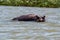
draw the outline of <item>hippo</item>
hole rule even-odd
[[[41,17],[37,16],[39,15],[31,14],[26,14],[28,15],[23,15],[12,19],[13,21],[17,21],[15,20],[20,21],[32,21],[41,22],[45,22],[45,16]]]

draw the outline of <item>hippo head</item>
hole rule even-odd
[[[40,22],[45,22],[45,16],[41,17],[40,17],[35,21]]]

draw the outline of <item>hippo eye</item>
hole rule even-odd
[[[41,18],[44,19],[44,17]]]
[[[45,17],[42,17],[42,19],[45,19]]]

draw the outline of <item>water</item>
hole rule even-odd
[[[43,8],[29,7],[18,7],[4,6],[0,6],[0,40],[60,40],[60,8]],[[19,21],[21,22],[17,21],[11,21],[12,18],[22,15],[27,14],[32,14],[30,13],[35,14],[36,14],[40,16],[46,15],[46,22],[29,22]]]

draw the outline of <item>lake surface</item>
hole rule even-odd
[[[19,7],[5,6],[0,6],[0,40],[60,40],[60,8],[44,8],[30,7]],[[46,22],[29,22],[19,21],[21,22],[17,21],[11,21],[12,18],[22,15],[26,15],[24,14],[36,14],[40,16],[46,15]]]

